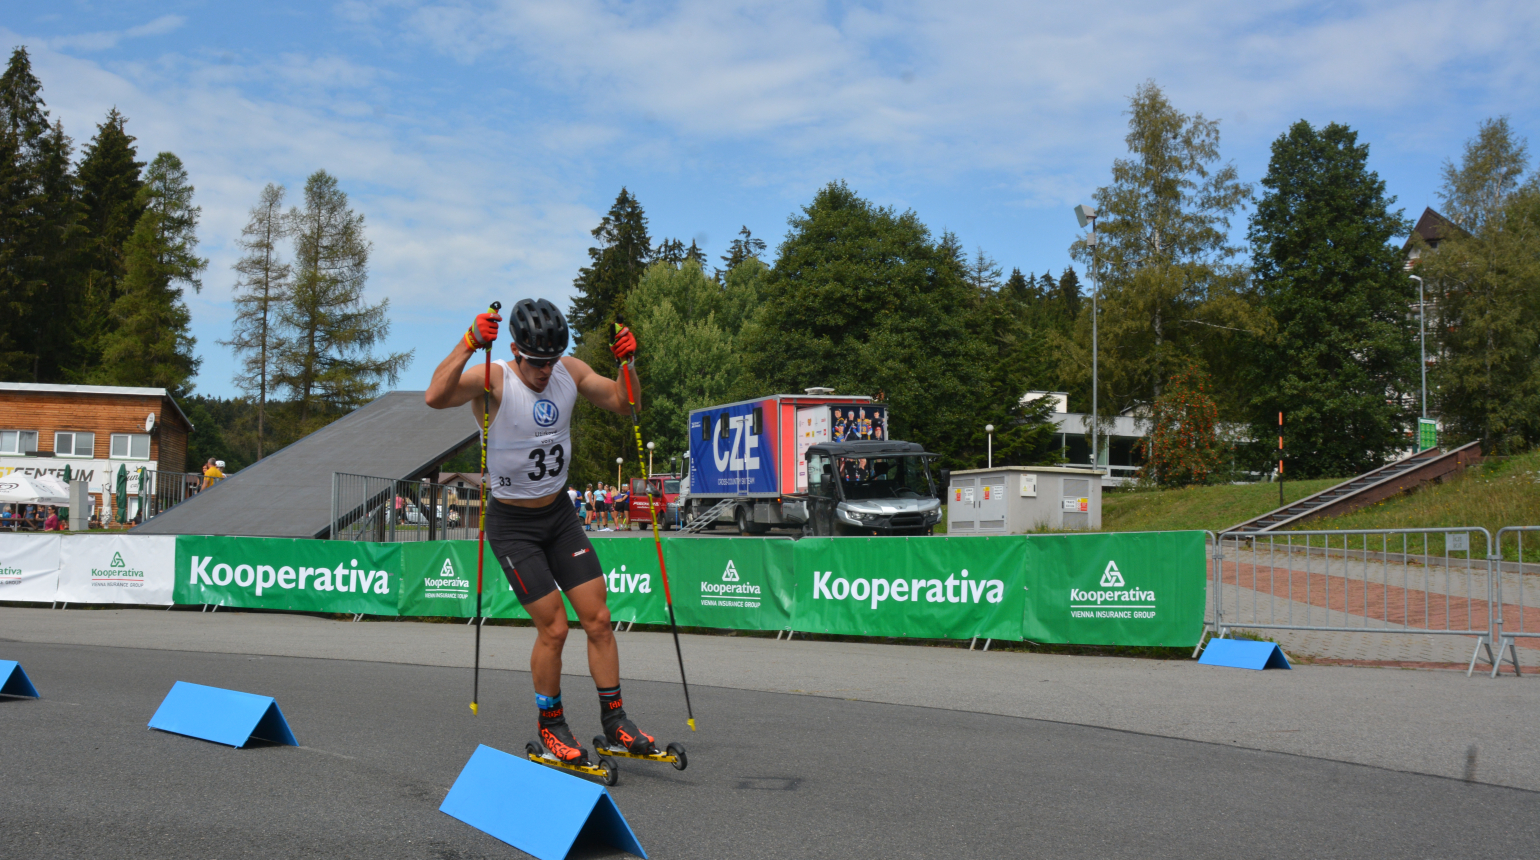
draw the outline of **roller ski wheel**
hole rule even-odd
[[[542,744],[534,742],[527,742],[525,748],[526,757],[531,761],[542,765],[599,779],[605,786],[615,786],[618,782],[618,770],[613,762],[601,758],[595,763],[589,763],[586,756],[569,762],[559,759],[544,748]]]
[[[685,749],[680,743],[669,743],[665,751],[659,753],[654,746],[649,753],[634,753],[622,746],[612,743],[602,736],[596,735],[592,740],[596,751],[602,760],[607,757],[621,757],[647,761],[666,762],[681,771],[687,768],[688,761]]]

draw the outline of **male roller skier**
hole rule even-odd
[[[518,301],[510,313],[513,361],[494,361],[491,368],[491,417],[487,443],[487,469],[492,498],[486,517],[487,540],[513,591],[536,625],[537,637],[531,657],[540,739],[550,753],[566,763],[587,763],[588,757],[565,721],[561,695],[562,650],[569,627],[561,595],[565,593],[587,635],[588,669],[598,689],[604,733],[608,741],[636,753],[655,752],[654,740],[627,718],[621,699],[618,650],[606,602],[606,586],[598,560],[564,490],[571,453],[570,421],[578,394],[596,406],[625,416],[629,413],[623,380],[604,378],[579,359],[564,355],[570,338],[561,312],[546,299]],[[470,357],[496,340],[501,316],[483,312],[435,371],[426,396],[428,406],[441,409],[469,404],[480,424],[485,368],[464,369]],[[628,329],[619,328],[610,349],[622,361],[634,354],[637,342]],[[630,369],[633,391],[641,391],[634,369]]]

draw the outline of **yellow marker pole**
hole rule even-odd
[[[630,360],[621,363],[621,371],[633,424],[634,435],[639,454],[639,462],[643,463],[644,478],[652,527],[669,618],[681,674],[681,679],[687,710],[687,723],[692,732],[696,730],[679,640],[676,621],[661,543],[655,499],[645,449],[640,431],[639,416],[631,383],[631,373],[634,363],[634,357]]]
[[[480,482],[481,496],[479,508],[477,590],[476,614],[474,619],[475,633],[475,650],[473,674],[473,696],[469,707],[475,716],[479,714],[479,660],[481,632],[482,599],[486,513],[489,499],[487,481],[487,459],[491,386],[490,382],[491,342],[485,346],[483,414],[481,441],[481,471]],[[489,313],[497,313],[500,309],[500,302],[493,302],[489,308]]]

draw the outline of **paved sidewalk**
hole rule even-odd
[[[1253,672],[1201,666],[1192,661],[1067,656],[875,644],[791,641],[739,636],[683,636],[683,648],[692,685],[807,695],[1033,718],[1302,755],[1455,778],[1464,776],[1469,747],[1478,748],[1476,780],[1540,791],[1540,745],[1534,742],[1535,713],[1540,713],[1540,683],[1534,676],[1466,679],[1463,672],[1304,666],[1288,671]],[[340,622],[302,615],[147,610],[58,610],[0,607],[0,659],[9,641],[236,654],[307,657],[470,668],[473,632],[466,625],[410,622]],[[678,672],[671,638],[666,633],[620,633],[624,679],[677,683]],[[526,670],[533,630],[519,627],[485,627],[481,665],[490,669]],[[567,641],[568,688],[586,687],[585,637],[576,629]]]

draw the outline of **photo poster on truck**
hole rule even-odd
[[[835,404],[830,407],[832,413],[830,421],[830,441],[841,442],[868,440],[884,441],[889,438],[886,407],[869,403]]]
[[[775,423],[775,401],[766,399],[696,411],[690,415],[690,493],[706,495],[763,493],[772,494],[779,493],[774,455]]]
[[[796,409],[796,492],[803,493],[807,492],[808,481],[806,453],[811,446],[831,441],[830,407],[823,405]]]

